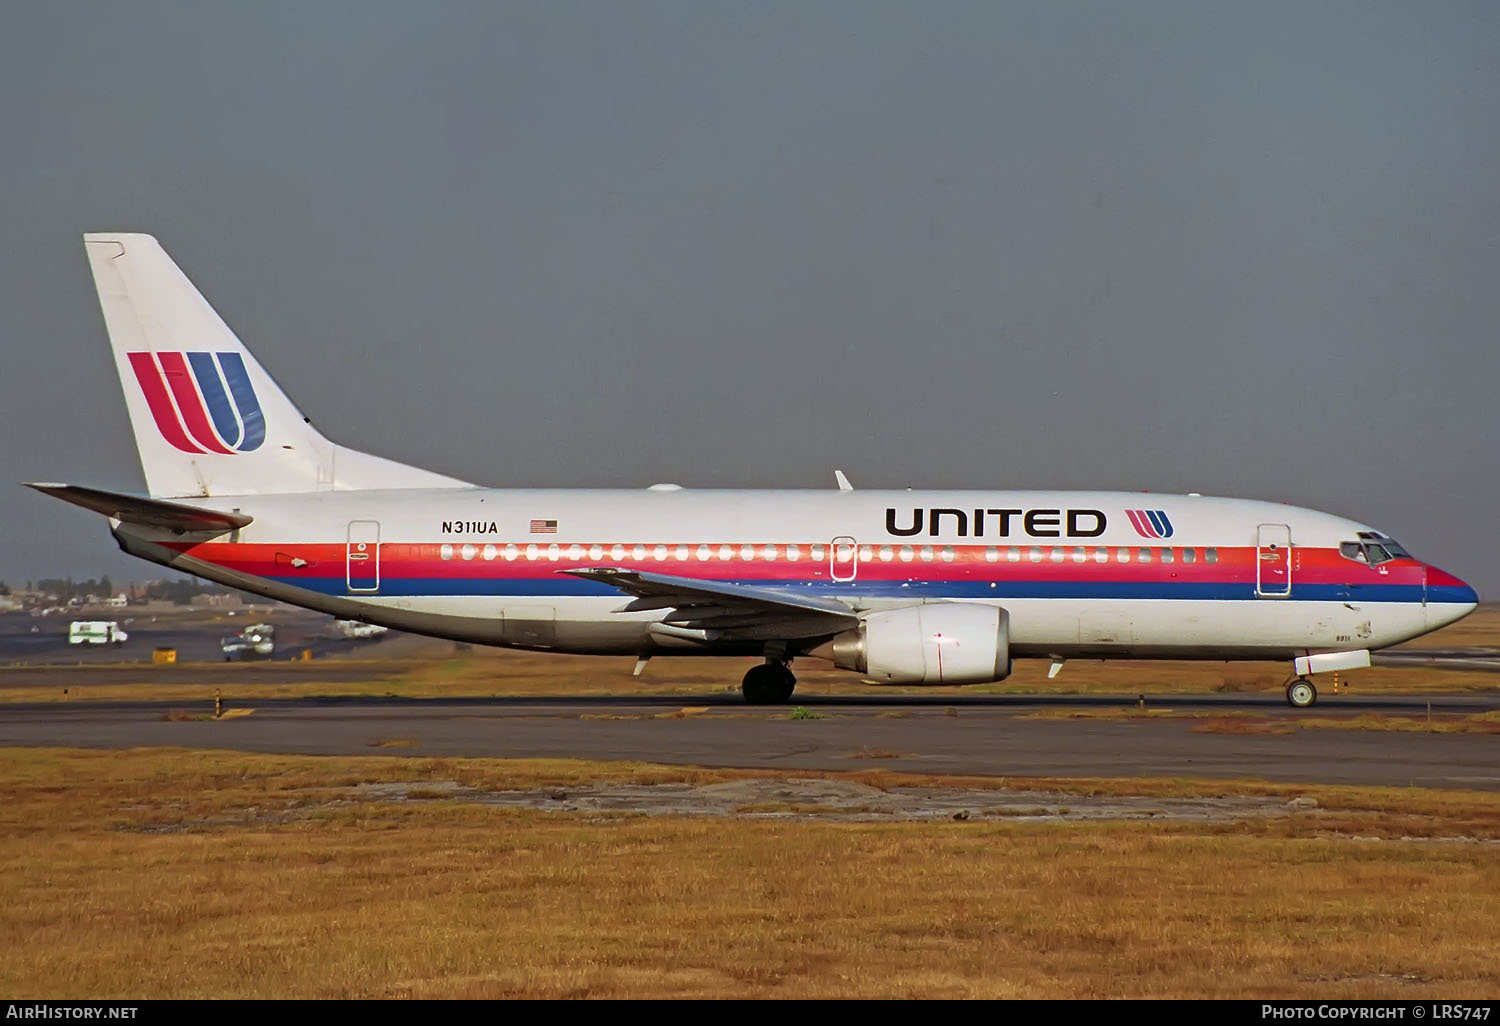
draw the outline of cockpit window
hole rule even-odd
[[[1339,548],[1344,557],[1376,565],[1400,558],[1411,558],[1407,550],[1393,539],[1377,532],[1362,532],[1357,532],[1358,542],[1341,542]]]

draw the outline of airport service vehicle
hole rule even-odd
[[[340,619],[335,621],[335,628],[341,636],[347,639],[361,640],[377,638],[388,632],[388,628],[355,620]]]
[[[135,556],[226,585],[343,618],[470,643],[632,657],[712,654],[758,658],[741,683],[750,703],[783,702],[794,692],[793,659],[822,658],[878,684],[967,684],[1004,680],[1016,659],[1106,659],[1286,660],[1295,670],[1285,694],[1293,706],[1310,706],[1318,696],[1310,675],[1370,665],[1370,652],[1429,632],[1469,614],[1478,598],[1464,581],[1412,556],[1393,539],[1363,522],[1274,502],[1133,492],[854,490],[841,473],[828,491],[691,490],[664,484],[638,490],[538,490],[483,487],[336,445],[316,431],[150,235],[103,233],[84,238],[148,487],[145,497],[64,484],[32,484],[38,490],[106,515],[120,547]]]
[[[245,627],[236,635],[224,638],[221,642],[221,650],[225,660],[229,661],[237,659],[268,658],[274,654],[274,626],[267,624],[253,624]]]
[[[75,621],[70,624],[68,641],[70,645],[88,644],[95,645],[111,644],[119,645],[128,640],[129,634],[120,628],[117,621]]]

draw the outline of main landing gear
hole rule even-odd
[[[769,660],[764,663],[751,667],[744,677],[742,684],[742,693],[748,704],[781,704],[786,702],[793,693],[796,679],[786,662]]]
[[[1295,708],[1307,708],[1313,706],[1317,700],[1317,690],[1309,678],[1299,676],[1295,678],[1286,686],[1286,697],[1289,705]]]

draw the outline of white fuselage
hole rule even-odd
[[[1435,629],[1472,611],[1477,598],[1464,582],[1404,555],[1378,563],[1348,555],[1348,546],[1379,535],[1363,524],[1315,511],[1262,501],[1117,492],[943,491],[501,490],[458,488],[259,495],[202,500],[214,509],[243,508],[255,521],[235,533],[197,541],[162,530],[116,524],[116,532],[128,551],[214,580],[340,616],[471,642],[588,653],[744,652],[755,646],[662,631],[663,610],[621,611],[628,597],[604,583],[561,574],[566,569],[612,567],[837,599],[858,613],[920,603],[961,601],[1001,605],[1008,611],[1013,655],[1249,659],[1380,648]]]

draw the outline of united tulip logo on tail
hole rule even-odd
[[[1126,513],[1133,527],[1140,536],[1151,539],[1166,539],[1173,535],[1174,529],[1165,512],[1161,510],[1127,509]]]
[[[130,352],[128,358],[160,432],[167,441],[179,450],[194,454],[235,454],[256,451],[265,440],[264,416],[239,352]]]

